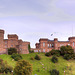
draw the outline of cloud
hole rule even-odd
[[[0,2],[0,6],[1,5],[4,7],[2,8],[1,6],[0,12],[0,17],[16,16],[35,16],[39,18],[40,19],[45,20],[50,22],[54,22],[67,21],[75,21],[75,16],[73,15],[75,11],[75,9],[74,11],[75,5],[74,6],[75,2],[74,0],[70,1],[72,0],[65,0],[67,1],[63,0],[62,1],[58,0],[36,0],[38,1],[32,0],[6,0],[8,1],[4,0],[3,1],[1,0]]]

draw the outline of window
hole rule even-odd
[[[45,47],[45,42],[43,42],[43,47]]]
[[[51,48],[51,43],[50,46]]]
[[[73,41],[73,45],[74,47],[74,43]]]
[[[34,52],[38,52],[38,50],[34,50]]]
[[[13,41],[14,40],[11,40],[11,44]]]
[[[52,47],[54,47],[54,44],[52,44]]]
[[[45,49],[43,49],[43,52],[45,52]]]
[[[13,45],[10,46],[13,47]]]
[[[68,45],[70,45],[69,43]]]
[[[5,44],[7,44],[7,41],[5,41]]]
[[[48,43],[48,47],[49,49],[49,45]]]
[[[56,46],[57,48],[57,43]]]
[[[38,51],[41,52],[41,50]]]

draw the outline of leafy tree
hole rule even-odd
[[[15,68],[14,71],[16,75],[31,75],[32,73],[32,65],[27,61],[23,60],[19,60],[17,63]]]
[[[17,49],[15,48],[8,48],[8,54],[11,55],[14,53],[16,54],[17,53]]]
[[[61,54],[62,55],[69,54],[73,54],[74,52],[74,51],[71,46],[66,45],[68,46],[63,46],[60,48]]]

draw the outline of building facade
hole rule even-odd
[[[19,39],[18,40],[18,36],[15,34],[8,34],[8,39],[4,39],[4,30],[0,30],[0,54],[7,54],[8,53],[7,50],[9,48],[16,48],[18,53],[23,54],[28,54],[29,53],[28,49],[28,45],[30,45],[30,42],[26,42]]]
[[[70,37],[69,36],[68,41],[58,41],[57,37],[56,39],[55,37],[54,40],[50,40],[46,38],[42,38],[38,41],[40,42],[35,44],[36,48],[33,48],[31,49],[35,51],[33,52],[48,52],[52,50],[52,49],[59,50],[60,50],[60,47],[63,46],[70,45],[74,50],[75,52],[75,37]]]

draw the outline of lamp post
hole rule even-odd
[[[64,75],[65,75],[65,71],[64,70]]]
[[[13,71],[12,70],[12,75],[13,75]]]

